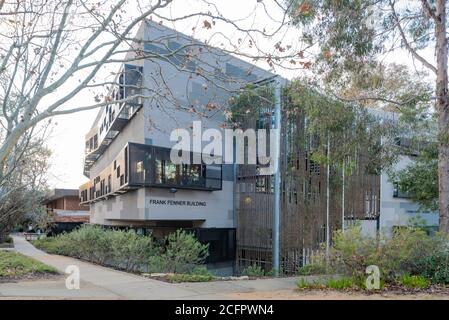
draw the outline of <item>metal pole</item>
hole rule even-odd
[[[343,159],[342,174],[342,231],[344,234],[345,230],[345,163]]]
[[[281,86],[278,80],[275,83],[275,114],[274,112],[275,120],[274,128],[276,129],[275,134],[276,145],[275,143],[274,176],[274,193],[273,204],[272,227],[272,267],[274,276],[278,276],[279,272],[280,240],[280,198],[281,186],[280,163],[281,128]]]
[[[326,253],[325,251],[326,256],[326,260],[328,260],[329,256],[330,240],[330,230],[329,226],[330,214],[330,140],[329,135],[328,133],[327,142],[327,177],[326,198]]]

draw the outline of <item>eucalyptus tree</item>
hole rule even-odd
[[[290,6],[289,13],[295,24],[302,27],[304,37],[317,47],[318,56],[315,65],[325,80],[340,86],[345,86],[352,75],[357,74],[370,67],[376,67],[390,53],[401,54],[402,62],[413,66],[420,71],[425,70],[435,79],[431,94],[416,96],[434,104],[438,128],[438,157],[439,229],[444,232],[449,233],[449,115],[447,58],[448,60],[447,19],[446,0],[348,0],[344,1],[322,0],[285,0]],[[360,97],[364,100],[388,101],[390,106],[400,107],[410,102],[410,97],[401,97],[389,98],[390,91],[382,94]]]

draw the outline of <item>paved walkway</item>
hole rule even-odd
[[[55,279],[26,281],[21,281],[13,283],[0,283],[0,298],[12,298],[16,297],[68,299],[231,299],[238,293],[263,292],[294,289],[296,278],[290,278],[228,281],[215,281],[204,283],[192,283],[172,284],[146,278],[81,261],[73,258],[49,254],[37,249],[19,235],[13,235],[16,250],[21,253],[34,258],[48,265],[56,267],[63,275],[67,266],[76,264],[80,269],[81,282],[79,290],[68,290],[65,286],[65,276],[60,276]]]

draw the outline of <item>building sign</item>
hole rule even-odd
[[[167,206],[178,206],[199,207],[204,207],[207,205],[206,201],[197,201],[181,200],[161,199],[150,199],[149,202],[150,205]]]

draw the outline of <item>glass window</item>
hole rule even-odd
[[[165,183],[168,184],[173,185],[177,184],[177,178],[179,174],[178,165],[176,165],[169,161],[165,161]]]

